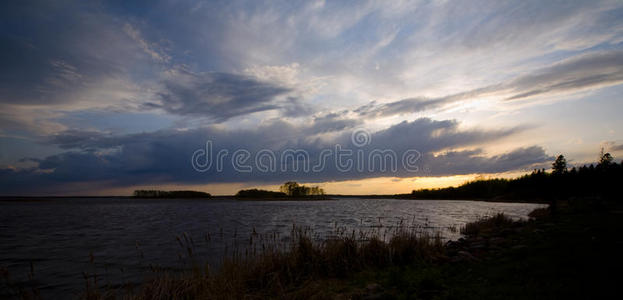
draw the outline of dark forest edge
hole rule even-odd
[[[576,198],[591,198],[610,199],[620,195],[619,183],[623,177],[623,162],[617,165],[611,154],[601,152],[599,163],[568,169],[563,155],[559,155],[553,163],[551,172],[547,172],[545,169],[535,170],[531,173],[517,178],[511,179],[496,178],[492,179],[481,179],[468,182],[456,187],[414,190],[411,194],[396,195],[400,198],[417,199],[454,199],[496,201],[529,202],[536,202],[551,203],[552,201]]]

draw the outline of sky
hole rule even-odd
[[[129,195],[133,189],[145,188],[202,190],[215,194],[233,194],[239,189],[256,187],[274,190],[288,179],[320,186],[330,193],[353,194],[407,193],[414,189],[456,185],[475,178],[500,176],[511,177],[539,168],[549,168],[556,155],[564,154],[571,166],[595,162],[602,147],[618,161],[623,157],[623,101],[623,1],[162,1],[2,1],[0,11],[0,195]]]

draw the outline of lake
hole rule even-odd
[[[192,260],[205,261],[216,266],[227,250],[247,244],[252,233],[287,241],[293,226],[309,229],[320,239],[333,235],[337,231],[373,231],[381,233],[401,224],[423,232],[439,233],[446,239],[460,238],[459,228],[468,222],[500,212],[517,219],[524,219],[533,209],[546,206],[542,204],[433,200],[356,199],[348,198],[324,201],[254,201],[174,199],[88,198],[52,198],[39,201],[0,201],[0,266],[8,270],[13,281],[24,286],[36,284],[43,295],[52,297],[77,295],[85,286],[84,272],[98,275],[100,283],[122,284],[142,281],[154,266],[176,270],[187,268]],[[185,243],[191,240],[193,257],[189,259]],[[0,296],[7,293],[0,284]]]

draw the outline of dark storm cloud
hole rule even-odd
[[[146,36],[159,36],[154,32],[141,32],[140,26],[108,14],[103,4],[78,2],[42,3],[25,1],[19,5],[3,4],[1,12],[0,47],[0,104],[6,104],[5,109],[13,109],[9,105],[22,107],[33,106],[52,106],[56,109],[76,109],[68,105],[78,104],[85,107],[121,107],[132,110],[137,109],[132,103],[142,103],[142,109],[161,109],[172,114],[196,117],[207,117],[217,122],[234,117],[261,111],[279,109],[285,116],[294,117],[311,115],[312,109],[300,99],[293,97],[276,98],[291,92],[290,88],[259,80],[252,77],[222,72],[192,72],[176,66],[167,50],[175,45],[165,47],[150,41]],[[0,123],[15,121],[9,117],[0,116]],[[28,125],[19,121],[18,126]]]
[[[186,130],[166,130],[148,133],[114,136],[97,132],[79,131],[66,132],[49,139],[50,143],[71,151],[37,160],[38,168],[17,170],[6,169],[1,172],[2,190],[6,193],[27,193],[31,187],[54,184],[62,191],[63,184],[82,182],[107,182],[113,186],[128,186],[142,184],[171,183],[201,184],[220,182],[251,182],[278,183],[287,180],[323,181],[357,179],[385,176],[399,177],[430,176],[484,172],[500,172],[528,168],[551,159],[540,147],[521,148],[502,155],[488,156],[477,148],[470,150],[452,151],[456,148],[476,147],[481,143],[493,142],[511,135],[522,129],[488,130],[459,130],[457,121],[439,121],[424,118],[409,122],[403,122],[372,134],[368,144],[361,147],[352,144],[351,131],[347,130],[329,139],[306,137],[317,126],[316,130],[322,131],[325,125],[298,126],[282,121],[269,122],[254,129],[242,130],[225,130],[214,126],[200,129]],[[309,154],[311,165],[317,165],[322,149],[334,149],[336,144],[342,145],[345,149],[371,151],[375,149],[390,150],[400,154],[408,150],[416,150],[422,155],[418,163],[420,171],[413,173],[400,168],[396,171],[378,169],[361,172],[354,169],[346,172],[337,168],[331,156],[322,172],[311,172],[293,171],[290,164],[283,172],[278,165],[276,172],[262,172],[255,170],[249,173],[238,172],[232,167],[231,156],[237,149],[247,149],[253,156],[263,149],[270,149],[278,156],[287,149],[304,150]],[[202,174],[192,169],[191,158],[195,150],[204,148],[207,140],[213,141],[214,154],[223,149],[230,151],[221,172],[212,169]],[[328,115],[318,124],[338,118],[338,115]],[[255,168],[252,156],[249,164]]]
[[[553,160],[553,157],[545,153],[544,149],[538,146],[532,146],[515,149],[509,152],[500,155],[490,156],[483,155],[478,151],[468,150],[470,151],[452,151],[433,157],[429,157],[425,159],[431,162],[430,168],[434,174],[442,176],[443,175],[466,174],[472,173],[476,164],[479,173],[494,173],[513,170],[519,170],[528,168],[531,166],[537,166],[546,162]]]
[[[20,1],[19,4],[3,3],[0,15],[0,65],[0,103],[19,105],[51,105],[90,100],[81,97],[82,92],[101,85],[103,81],[123,79],[128,74],[127,68],[145,58],[138,44],[127,34],[123,32],[123,24],[116,20],[97,11],[95,4],[65,2],[61,4],[56,2]],[[97,99],[99,103],[110,99]]]
[[[242,75],[215,72],[205,73],[195,73],[185,70],[172,70],[170,77],[163,82],[164,90],[159,93],[160,103],[145,103],[148,108],[160,108],[170,113],[181,115],[200,117],[207,117],[219,121],[223,121],[233,117],[239,116],[262,111],[278,109],[291,104],[296,105],[301,105],[292,99],[287,99],[285,103],[278,103],[275,98],[288,93],[291,89],[266,82],[260,81],[254,78]]]
[[[56,145],[63,149],[86,149],[97,146],[102,148],[101,142],[105,136],[105,134],[97,131],[79,130],[68,130],[54,135],[46,139],[48,143]]]
[[[446,120],[440,121],[427,118],[421,118],[410,122],[404,121],[394,125],[385,130],[379,131],[373,134],[372,141],[369,147],[382,149],[385,145],[390,145],[392,150],[402,152],[406,151],[410,149],[415,149],[423,153],[434,152],[449,148],[468,146],[501,139],[523,130],[522,128],[515,128],[496,130],[458,130],[459,123],[454,120]],[[348,138],[344,135],[343,139]]]
[[[312,124],[306,131],[307,134],[311,134],[331,132],[342,131],[346,129],[353,128],[364,123],[362,120],[353,119],[341,116],[346,112],[342,111],[343,112],[326,113],[328,114],[321,115],[314,117]]]

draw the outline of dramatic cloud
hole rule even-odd
[[[555,64],[515,78],[510,81],[439,98],[410,98],[382,104],[377,104],[373,102],[355,109],[354,112],[366,117],[384,117],[412,113],[434,109],[456,102],[474,100],[480,97],[489,96],[497,97],[506,100],[520,100],[543,95],[563,94],[615,85],[623,83],[623,50],[591,53],[571,58]]]
[[[0,151],[2,191],[60,190],[69,184],[96,184],[114,187],[151,183],[276,182],[294,179],[322,181],[388,176],[429,176],[521,170],[549,159],[545,153],[568,153],[568,141],[586,141],[568,154],[571,162],[594,157],[592,141],[619,140],[623,122],[615,112],[620,111],[623,80],[623,4],[619,1],[432,1],[302,1],[280,0],[264,2],[242,0],[194,2],[157,0],[129,5],[116,1],[26,1],[0,3]],[[197,173],[190,166],[190,156],[208,140],[231,154],[238,149],[283,151],[290,148],[306,150],[312,158],[337,144],[356,150],[419,151],[419,172],[342,172],[331,166],[319,173],[239,173],[230,168],[220,173]],[[353,148],[351,132],[368,128],[374,131],[368,144]],[[539,126],[539,130],[523,132],[529,126]],[[570,99],[562,105],[549,104]]]
[[[3,67],[0,71],[0,104],[27,105],[45,105],[50,106],[71,103],[79,107],[110,105],[126,99],[138,91],[130,79],[131,66],[146,62],[140,51],[141,45],[136,42],[122,30],[124,24],[102,13],[81,9],[80,4],[69,3],[65,6],[52,3],[31,3],[26,1],[17,5],[5,4],[1,12],[3,30],[0,36],[0,61]],[[76,10],[80,13],[67,13]]]
[[[146,103],[145,107],[160,108],[173,114],[209,117],[219,121],[223,121],[236,116],[244,115],[256,112],[277,109],[283,107],[276,101],[277,97],[286,94],[290,89],[266,82],[259,81],[248,76],[222,73],[204,73],[196,74],[180,68],[169,72],[168,78],[164,82],[164,91],[159,93],[161,103]]]
[[[494,173],[511,170],[525,169],[531,166],[541,166],[545,163],[551,161],[553,157],[546,154],[542,148],[537,146],[530,146],[532,147],[519,148],[500,155],[488,156],[483,155],[478,151],[468,150],[470,151],[453,151],[432,157],[427,158],[431,163],[431,168],[435,167],[432,173],[439,175],[443,175],[466,174],[473,173],[474,166],[477,165],[478,172],[487,173]]]
[[[497,86],[491,86],[451,95],[443,97],[429,99],[427,98],[409,98],[382,104],[377,104],[374,101],[366,105],[361,106],[353,111],[361,116],[368,117],[383,117],[413,113],[434,109],[456,102],[473,99],[496,91]]]
[[[252,130],[227,131],[214,127],[184,131],[174,130],[118,136],[92,132],[70,131],[58,135],[48,141],[60,147],[71,151],[34,160],[38,165],[35,169],[3,170],[2,181],[4,191],[28,192],[26,187],[31,184],[46,185],[54,184],[61,190],[64,183],[103,182],[119,186],[155,183],[187,183],[252,182],[277,183],[286,180],[320,181],[356,179],[384,176],[400,177],[429,176],[483,172],[501,172],[531,167],[551,159],[540,147],[520,148],[505,154],[488,156],[479,148],[457,151],[451,150],[495,141],[507,137],[521,129],[510,129],[494,131],[472,130],[459,130],[457,121],[435,121],[423,118],[412,122],[403,122],[369,135],[365,144],[356,144],[350,131],[345,131],[332,138],[302,138],[317,125],[298,126],[282,121],[271,122]],[[207,140],[212,142],[212,168],[203,172],[196,171],[191,163],[191,158],[197,149],[205,149]],[[355,162],[348,171],[341,168],[336,161],[336,144],[346,151],[362,151],[366,155],[363,160],[350,156]],[[272,151],[277,159],[274,172],[259,171],[255,157],[263,151]],[[368,159],[371,152],[388,150],[397,154],[394,161],[387,161],[387,167],[383,168]],[[234,166],[232,159],[236,151],[242,149],[250,152],[246,165],[254,169],[250,172],[241,171]],[[402,153],[414,150],[416,154],[416,170],[401,167]],[[289,150],[307,155],[307,161],[298,156],[294,161],[281,159]],[[221,170],[217,170],[216,154],[222,150],[228,151]],[[311,167],[320,165],[323,151],[332,151],[334,156],[328,156],[322,169],[314,171]],[[307,162],[310,169],[304,170],[302,162]],[[363,170],[357,167],[358,160],[362,162]]]
[[[346,129],[353,128],[364,123],[360,120],[359,120],[342,117],[343,112],[341,113],[330,113],[314,117],[312,124],[305,132],[308,134],[313,135],[319,133],[342,131]]]
[[[78,130],[67,130],[49,137],[47,141],[50,144],[57,145],[63,149],[76,149],[87,150],[93,147],[103,148],[108,147],[102,144],[102,142],[107,135],[103,133],[98,131]]]
[[[503,89],[510,89],[514,95],[507,98],[509,100],[514,100],[537,96],[538,95],[552,93],[566,93],[580,90],[620,84],[623,83],[623,51],[613,51],[609,52],[600,52],[583,55],[569,59],[527,75],[516,78],[507,84],[503,85]]]
[[[64,112],[97,108],[134,109],[140,104],[139,99],[150,95],[148,88],[152,83],[147,82],[162,67],[154,62],[153,55],[143,51],[144,45],[136,41],[139,31],[127,23],[104,12],[94,3],[83,3],[70,1],[56,2],[22,1],[18,3],[2,3],[0,9],[0,110],[1,134],[32,138],[32,136],[66,129],[62,117]],[[131,32],[123,29],[133,28]]]
[[[355,109],[354,112],[366,117],[382,117],[417,112],[434,108],[445,103],[448,100],[443,98],[437,99],[410,98],[379,105],[373,102]]]

